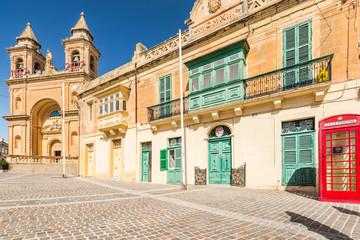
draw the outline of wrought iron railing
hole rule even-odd
[[[149,122],[161,119],[167,118],[181,114],[181,109],[180,98],[175,100],[174,100],[164,103],[152,106],[147,108],[148,110],[148,122]],[[183,112],[184,114],[188,113],[188,98],[184,96],[183,101]]]
[[[302,63],[280,69],[260,75],[246,79],[246,97],[247,99],[261,96],[306,86],[320,83],[324,82],[331,81],[331,63],[333,55],[334,54],[315,59]]]
[[[61,156],[48,156],[28,155],[8,155],[7,157],[7,161],[10,163],[34,163],[53,164],[62,163],[63,161],[63,157]],[[77,163],[78,161],[78,157],[65,157],[65,163]]]

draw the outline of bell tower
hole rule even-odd
[[[85,20],[85,16],[84,13],[80,13],[80,18],[74,27],[70,30],[72,36],[62,41],[62,43],[65,48],[65,71],[83,71],[90,74],[91,78],[96,78],[98,75],[98,63],[100,55],[101,55],[99,51],[92,42],[94,38],[90,32]]]
[[[7,50],[10,56],[11,64],[11,78],[16,78],[23,77],[28,74],[32,74],[39,73],[44,70],[45,62],[45,57],[40,51],[41,46],[38,42],[31,27],[31,23],[27,23],[26,28],[20,36],[16,38],[17,45],[7,48]]]

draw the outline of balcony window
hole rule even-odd
[[[216,84],[220,84],[224,82],[224,69],[220,69],[216,70]]]
[[[122,96],[120,93],[116,93],[106,97],[99,100],[99,116],[101,116],[113,113],[121,110],[120,107],[120,102],[122,101],[126,103],[126,102],[123,98],[122,100]],[[126,109],[122,109],[125,111],[126,111]]]
[[[244,77],[246,62],[246,57],[249,50],[249,46],[245,40],[224,48],[187,63],[186,64],[189,70],[189,111],[193,111],[237,101],[238,101],[244,98],[246,85],[244,83]]]
[[[115,103],[116,103],[115,109],[116,111],[120,110],[120,101],[118,100],[117,99]]]
[[[199,78],[197,77],[195,78],[193,78],[192,81],[192,91],[196,91],[199,90]]]
[[[204,81],[203,79],[204,83],[204,88],[207,88],[211,86],[211,73],[206,74],[204,76]]]
[[[231,65],[229,68],[230,75],[229,78],[230,81],[234,80],[239,78],[239,64],[238,63]]]
[[[244,50],[245,42],[241,42],[231,46],[208,55],[194,61],[188,64],[190,75],[190,93],[207,89],[211,87],[215,87],[218,85],[222,85],[231,81],[243,79],[243,76],[245,64],[245,57],[248,50]]]

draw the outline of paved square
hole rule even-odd
[[[0,239],[360,239],[360,204],[325,203],[303,196],[285,192],[222,187],[199,187],[191,186],[185,191],[180,191],[180,186],[145,183],[127,183],[112,179],[76,178],[68,178],[64,179],[57,175],[23,174],[0,173]]]

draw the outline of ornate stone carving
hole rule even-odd
[[[172,38],[148,50],[141,53],[140,56],[144,58],[145,62],[145,63],[159,58],[171,52],[178,50],[179,46],[179,38],[180,37],[176,36]],[[189,33],[187,30],[182,33],[182,44],[185,45],[189,40]]]
[[[246,169],[246,165],[245,163],[238,168],[232,168],[231,175],[231,185],[236,186],[246,187],[245,186],[245,181]]]
[[[15,89],[14,92],[15,97],[16,96],[20,96],[22,93],[22,89]]]
[[[195,185],[206,185],[206,168],[204,169],[200,169],[199,167],[195,167]]]
[[[209,13],[213,14],[217,12],[220,9],[221,5],[221,0],[209,0],[208,3],[208,7]]]
[[[61,129],[61,123],[57,120],[53,120],[55,121],[52,121],[50,128],[50,130],[57,130]]]

